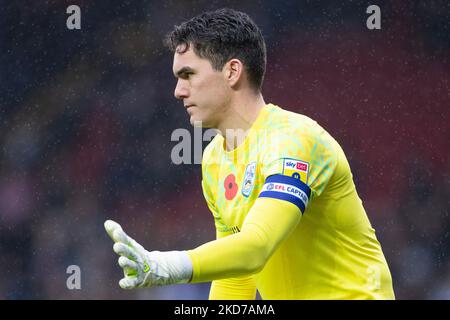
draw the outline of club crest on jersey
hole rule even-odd
[[[283,173],[281,174],[293,177],[300,180],[305,183],[307,183],[308,174],[309,170],[309,163],[304,161],[288,158],[284,158],[283,161]]]
[[[251,162],[251,163],[247,165],[245,172],[241,190],[242,190],[242,192],[243,196],[248,197],[251,193],[253,189],[255,181],[256,173],[256,162]]]

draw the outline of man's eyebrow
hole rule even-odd
[[[175,73],[174,72],[175,77],[179,77],[180,75],[184,73],[193,72],[193,69],[190,67],[186,66],[184,67],[183,67]]]

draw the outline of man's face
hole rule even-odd
[[[183,104],[190,116],[190,121],[192,125],[197,122],[201,122],[201,127],[212,128],[217,128],[225,115],[228,108],[230,97],[230,89],[226,81],[225,72],[214,70],[209,60],[201,58],[193,51],[191,45],[187,51],[180,53],[176,51],[174,55],[173,68],[173,73],[178,79],[174,94],[177,99],[183,100]]]

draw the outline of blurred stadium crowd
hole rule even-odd
[[[213,220],[204,203],[200,187],[201,173],[199,165],[174,165],[169,157],[174,144],[169,137],[176,128],[191,128],[184,108],[173,96],[172,56],[162,45],[162,38],[174,25],[202,11],[227,6],[247,12],[262,29],[268,45],[268,63],[264,91],[265,100],[310,116],[327,129],[342,145],[350,161],[358,190],[382,245],[393,276],[397,299],[450,299],[450,123],[450,52],[449,7],[446,1],[398,2],[376,1],[382,12],[382,30],[371,31],[366,28],[366,2],[306,1],[265,2],[221,1],[80,1],[12,2],[2,4],[0,11],[0,230],[0,299],[207,299],[209,284],[171,286],[147,290],[123,291],[117,286],[122,274],[103,226],[104,219],[110,218],[119,222],[129,234],[151,250],[190,249],[214,238]],[[81,30],[66,29],[66,7],[73,2],[82,8]],[[68,290],[66,269],[70,264],[81,267],[81,290]]]

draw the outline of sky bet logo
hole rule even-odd
[[[294,159],[285,158],[283,164],[283,170],[282,174],[288,176],[293,177],[302,181],[307,184],[307,180],[308,176],[309,166],[308,162],[303,161]]]
[[[307,165],[308,164],[297,161],[292,161],[288,160],[287,162],[286,160],[285,166],[289,168],[303,171],[307,171]]]

